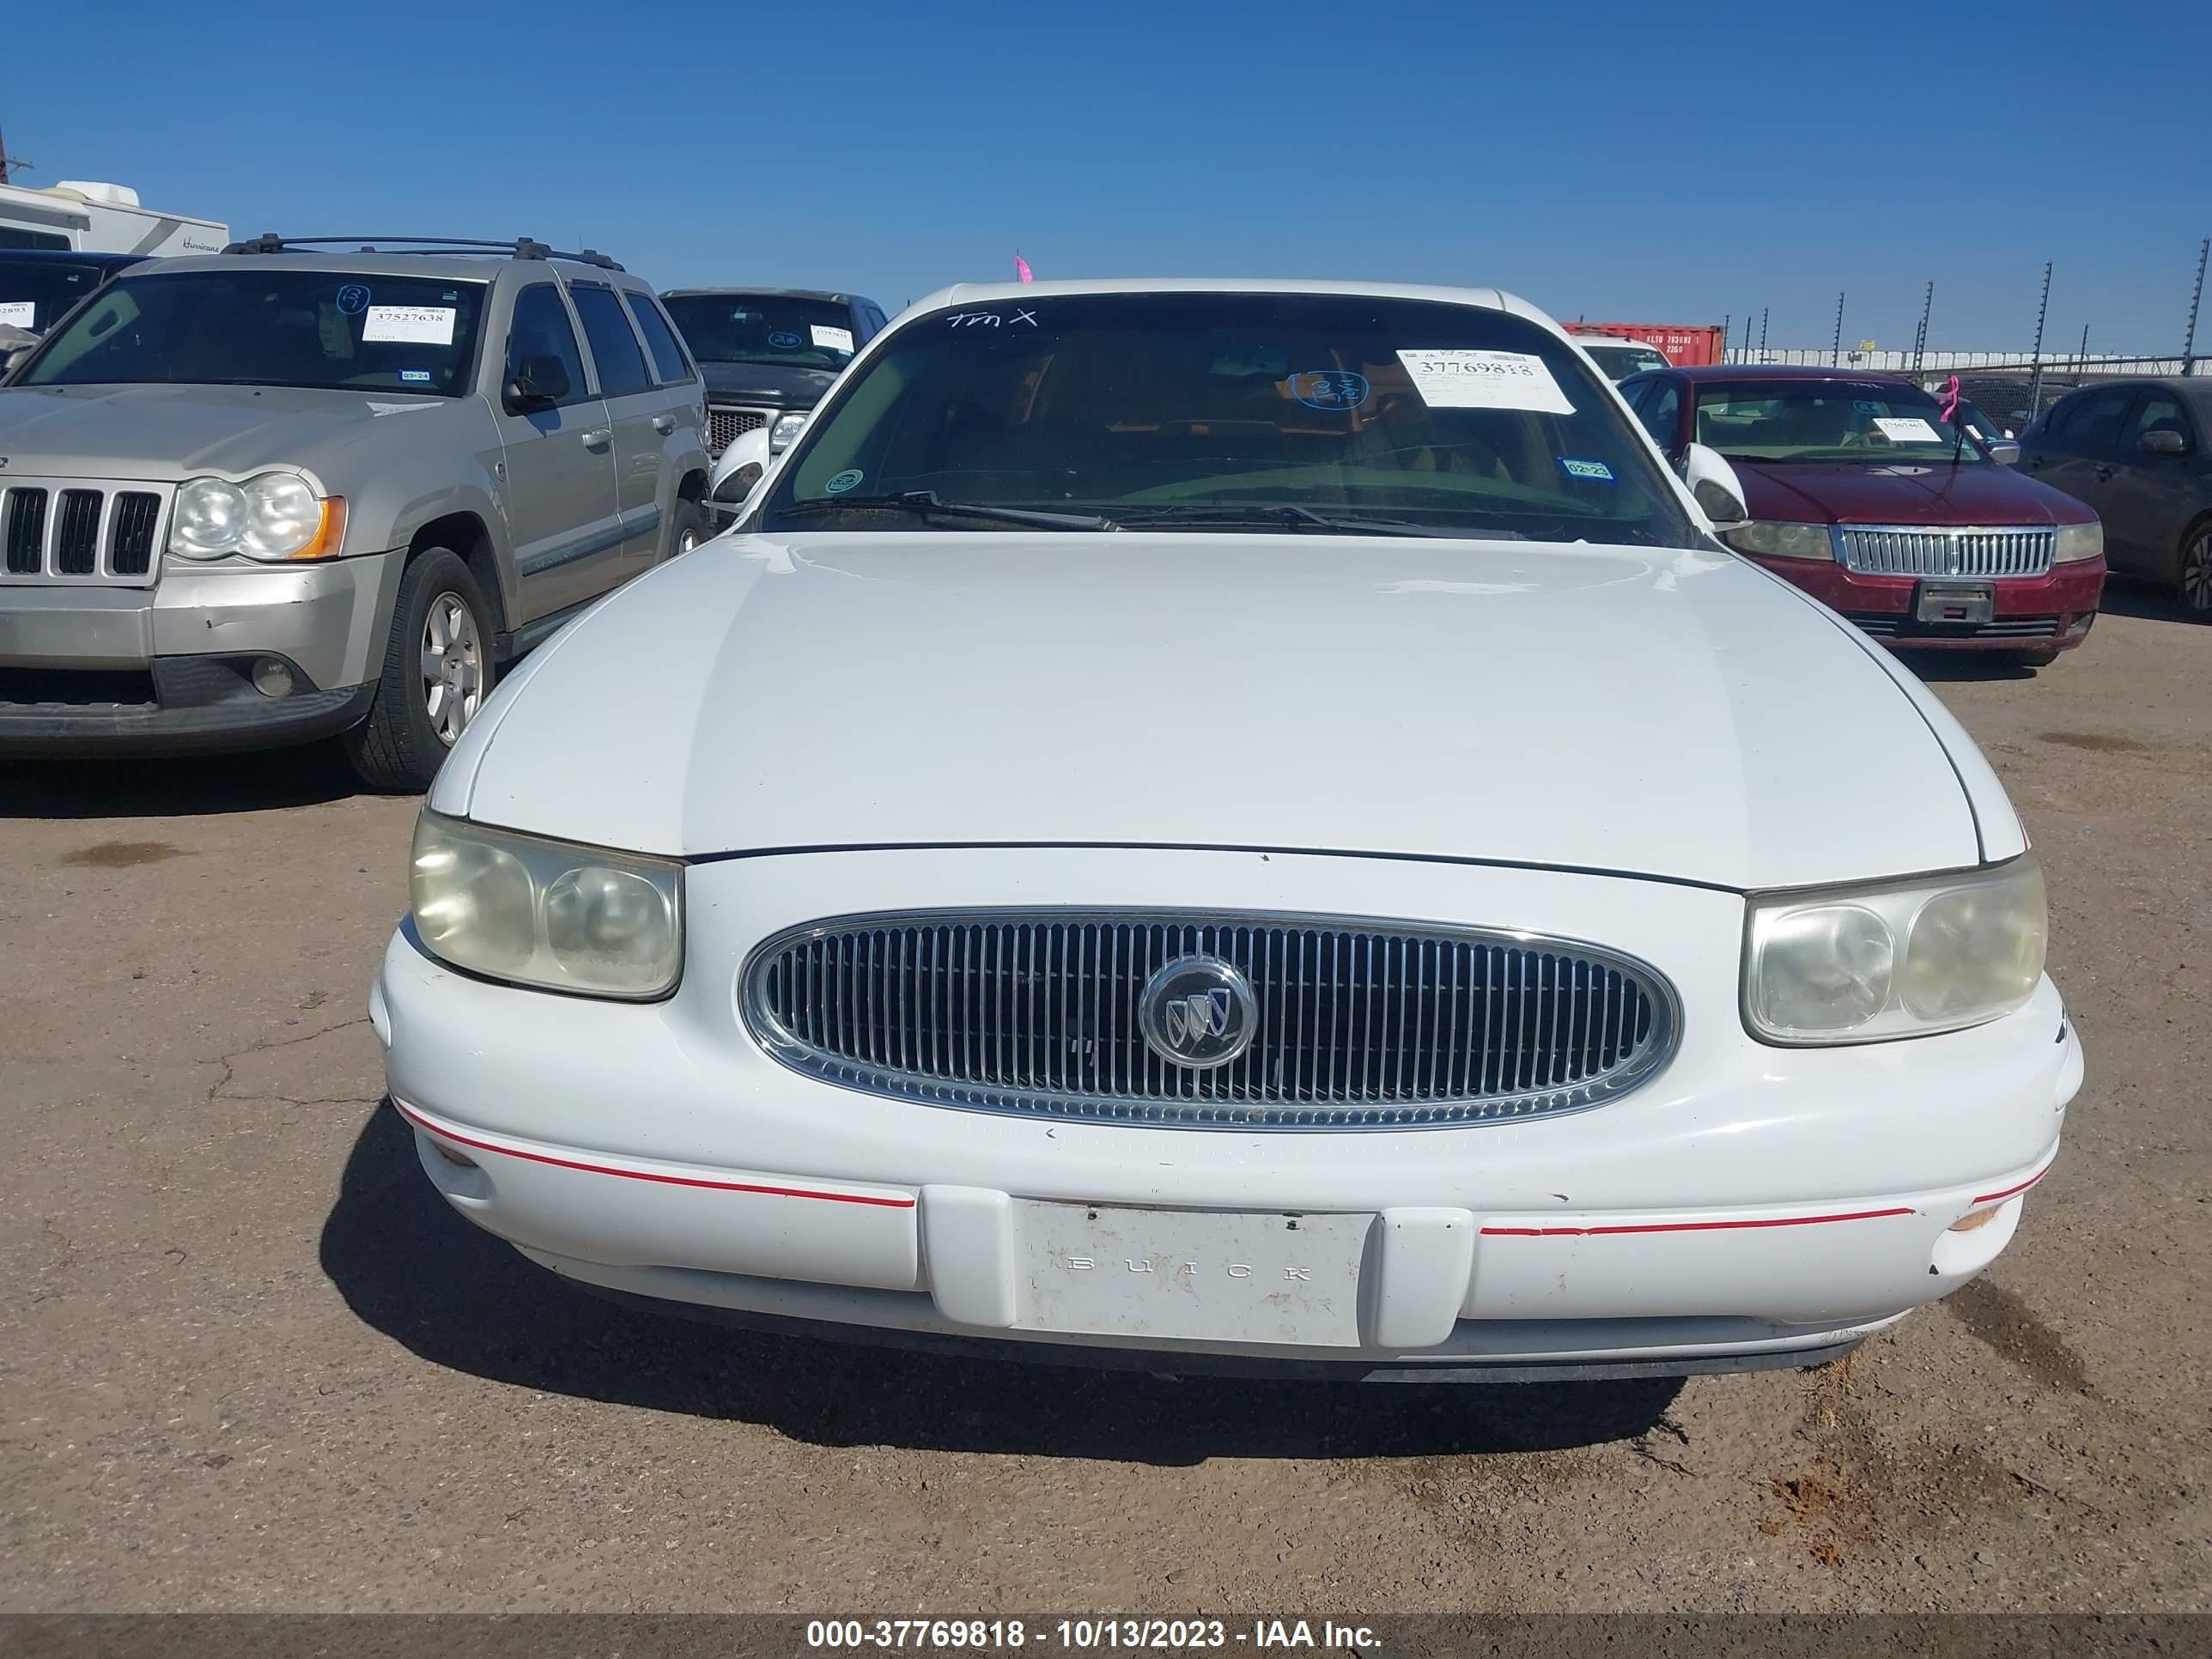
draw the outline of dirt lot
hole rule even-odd
[[[403,895],[412,801],[356,795],[327,757],[0,770],[0,1114],[10,1155],[0,1167],[0,1607],[13,1609],[580,1609],[1298,1613],[1555,1609],[2212,1609],[2212,1157],[2204,1079],[2212,1066],[2212,637],[2125,593],[2083,650],[2043,673],[1945,672],[1939,688],[1989,751],[2028,820],[2054,894],[2053,960],[2090,1056],[2063,1158],[1993,1273],[1829,1372],[1474,1391],[1161,1381],[947,1362],[721,1334],[617,1310],[570,1291],[449,1213],[422,1179],[381,1090],[364,991]]]

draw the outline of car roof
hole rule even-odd
[[[2212,409],[2212,376],[2166,376],[2116,377],[2095,380],[2069,390],[2065,396],[2069,398],[2087,392],[2106,390],[2131,390],[2152,386],[2177,392],[2197,407]]]
[[[1004,303],[1024,299],[1128,294],[1323,295],[1432,301],[1503,311],[1532,320],[1563,338],[1569,337],[1550,315],[1517,297],[1494,288],[1468,288],[1432,285],[1257,277],[1219,278],[1127,277],[987,283],[961,283],[942,289],[912,304],[902,316],[909,317],[951,306]]]
[[[678,297],[748,297],[805,299],[838,304],[875,305],[873,301],[854,294],[790,288],[736,286],[689,286],[660,290],[660,297],[665,299]]]
[[[27,261],[35,264],[89,265],[112,270],[149,261],[157,257],[141,253],[49,249],[0,248],[0,258],[9,262]]]
[[[526,261],[500,253],[471,255],[301,250],[271,253],[230,253],[165,258],[159,262],[163,274],[191,270],[229,270],[256,268],[285,268],[343,275],[427,277],[434,280],[493,281],[504,269],[556,267],[564,276],[649,291],[651,286],[632,274],[579,261],[557,258]]]

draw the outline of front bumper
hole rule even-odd
[[[2098,609],[2108,568],[2102,558],[2058,564],[2044,576],[1993,578],[1994,615],[1989,623],[1975,626],[1923,625],[1913,615],[1920,579],[1910,576],[1872,575],[1852,572],[1838,562],[1744,556],[1811,593],[1872,636],[1897,649],[1923,650],[2010,651],[2074,648],[2087,636]]]
[[[1077,1357],[1105,1350],[1285,1364],[1485,1370],[1638,1364],[1678,1370],[1780,1353],[1822,1357],[1972,1277],[2010,1241],[2028,1189],[2049,1166],[2082,1062],[2055,988],[2002,1022],[1941,1037],[1830,1051],[1768,1048],[1745,1036],[1735,1010],[1741,899],[1700,889],[1583,876],[1322,857],[1000,851],[813,854],[693,866],[686,878],[693,929],[684,982],[667,1003],[638,1006],[548,996],[471,980],[428,958],[404,927],[390,945],[371,1000],[394,1103],[413,1126],[423,1170],[458,1210],[570,1279],[616,1294],[928,1338],[981,1338]],[[792,1073],[753,1046],[737,1018],[736,975],[751,945],[797,921],[901,905],[920,890],[951,907],[1043,890],[1092,906],[1206,901],[1217,909],[1298,910],[1521,927],[1602,942],[1663,968],[1684,1003],[1682,1045],[1664,1073],[1613,1104],[1562,1117],[1460,1128],[1329,1133],[1173,1130],[1018,1119],[855,1094]],[[1020,1214],[1036,1201],[1187,1212],[1368,1217],[1355,1338],[1323,1344],[1047,1328]],[[1948,1231],[1971,1212],[1997,1206],[1996,1218],[1969,1233]]]
[[[331,735],[360,721],[372,702],[402,558],[377,553],[298,567],[170,568],[152,588],[43,584],[0,586],[0,757],[200,753],[281,746]],[[294,689],[283,697],[266,697],[252,684],[252,665],[270,657],[288,665]]]

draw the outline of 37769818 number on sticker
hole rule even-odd
[[[1497,350],[1401,349],[1396,354],[1424,402],[1432,407],[1492,408],[1571,415],[1575,410],[1542,359],[1533,354]]]

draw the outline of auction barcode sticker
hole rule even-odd
[[[35,301],[0,301],[0,325],[29,329],[34,326]]]
[[[1401,349],[1396,353],[1422,398],[1429,406],[1508,409],[1566,415],[1575,411],[1542,359],[1532,354],[1480,349]]]
[[[449,307],[371,306],[366,309],[362,338],[364,343],[406,343],[452,345],[458,309]]]
[[[1928,421],[1920,417],[1876,417],[1873,424],[1893,442],[1903,443],[1911,442],[1940,443],[1945,441]]]

